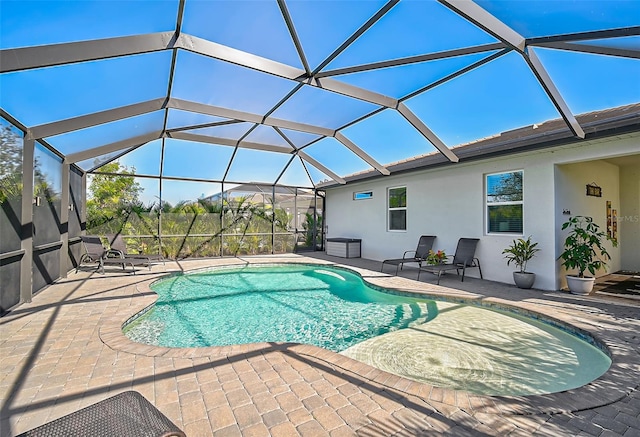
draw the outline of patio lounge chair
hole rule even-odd
[[[422,235],[419,240],[418,245],[415,251],[405,251],[402,258],[382,260],[381,271],[382,272],[385,264],[396,265],[396,276],[398,273],[398,269],[402,269],[404,263],[417,263],[419,268],[421,267],[433,245],[434,241],[437,237]],[[407,255],[412,254],[412,257]]]
[[[103,245],[99,236],[89,235],[81,236],[82,243],[85,252],[81,257],[76,268],[76,274],[79,270],[80,266],[84,263],[97,263],[99,271],[104,274],[104,265],[111,265],[122,266],[122,270],[126,270],[126,266],[131,266],[135,275],[135,265],[147,265],[151,270],[151,261],[147,258],[141,255],[136,257],[119,256],[113,257],[107,257],[108,251]]]
[[[479,239],[475,238],[460,238],[458,242],[452,263],[433,265],[420,266],[418,274],[418,279],[419,281],[421,271],[425,271],[436,274],[438,276],[437,283],[438,284],[443,273],[455,269],[458,275],[462,269],[462,276],[461,281],[464,281],[465,273],[467,268],[479,268],[480,277],[482,280],[482,273],[479,260],[474,256]]]
[[[140,393],[133,391],[127,391],[114,396],[59,418],[21,434],[16,437],[38,437],[59,436],[72,437],[103,436],[107,437],[120,436],[177,437],[186,437],[185,433],[181,430],[144,397]]]
[[[109,257],[114,254],[123,257],[144,257],[148,259],[152,262],[162,262],[165,266],[165,261],[164,257],[160,254],[145,254],[139,253],[135,254],[127,252],[127,246],[125,241],[121,234],[112,234],[106,236],[109,242],[110,248],[107,254],[108,258]]]

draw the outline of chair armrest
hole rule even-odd
[[[408,258],[405,256],[409,253],[413,253],[414,255],[413,257],[408,257],[411,258],[415,258],[415,255],[417,252],[414,250],[408,250],[410,251],[405,251],[403,255],[403,259]]]

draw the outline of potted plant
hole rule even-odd
[[[519,269],[519,271],[514,271],[513,274],[514,281],[517,287],[525,289],[531,288],[533,286],[535,279],[535,274],[531,272],[527,272],[526,269],[527,262],[532,259],[539,250],[536,246],[539,244],[531,241],[531,235],[526,240],[522,238],[512,240],[511,245],[504,249],[502,253],[504,254],[509,266],[512,261]]]
[[[434,265],[443,264],[447,261],[448,257],[444,251],[440,250],[436,252],[432,250],[429,250],[429,251],[426,258],[426,263],[429,265]]]
[[[564,250],[559,259],[563,259],[562,264],[567,270],[577,269],[578,275],[566,275],[568,288],[573,294],[589,294],[593,288],[595,280],[595,272],[601,268],[606,270],[606,261],[611,259],[604,244],[606,240],[612,241],[613,247],[617,247],[617,241],[606,235],[593,220],[591,217],[577,216],[571,218],[562,225],[562,230],[569,229],[569,233],[564,242]],[[593,276],[584,276],[587,271]]]

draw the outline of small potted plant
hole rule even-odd
[[[440,250],[436,252],[432,250],[429,250],[428,255],[427,253],[426,261],[428,265],[436,265],[443,264],[447,261],[448,257],[444,251]]]
[[[539,250],[536,246],[539,244],[531,241],[531,235],[526,240],[522,238],[516,239],[502,252],[507,260],[507,265],[513,262],[519,270],[513,272],[514,281],[517,287],[525,289],[528,289],[532,287],[535,281],[535,274],[531,272],[527,272],[526,269],[527,262],[532,259]]]
[[[593,220],[591,217],[577,216],[571,218],[562,225],[562,230],[569,229],[569,233],[564,242],[564,250],[558,259],[562,259],[562,265],[568,270],[577,268],[578,274],[574,275],[566,274],[568,289],[575,294],[589,294],[593,288],[596,271],[600,269],[606,270],[606,261],[611,259],[604,244],[607,239],[612,242],[613,247],[617,247],[617,241],[606,235]],[[593,276],[584,276],[587,271]]]

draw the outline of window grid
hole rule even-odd
[[[485,175],[486,230],[487,234],[510,234],[523,235],[523,170],[513,171],[489,174]]]
[[[388,231],[406,231],[407,227],[407,197],[406,186],[394,187],[388,189]]]

